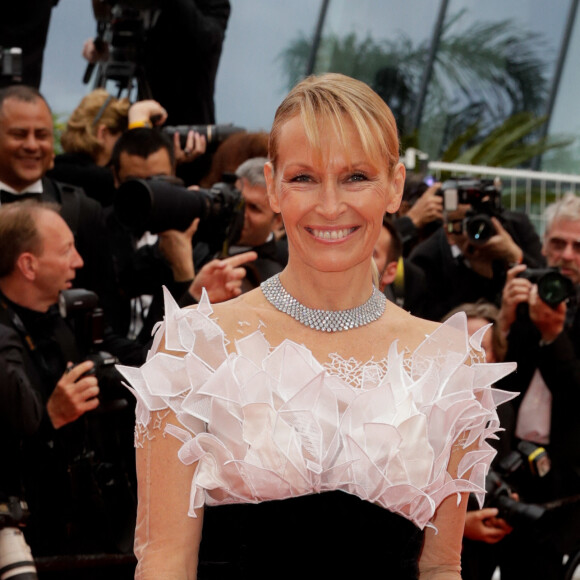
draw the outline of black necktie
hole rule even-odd
[[[15,194],[4,190],[0,190],[0,203],[5,204],[19,201],[23,201],[27,199],[32,199],[41,200],[41,193],[33,193]]]

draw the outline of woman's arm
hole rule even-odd
[[[437,528],[437,532],[431,528],[426,528],[424,543],[419,561],[419,580],[461,580],[461,550],[466,508],[469,494],[461,494],[461,502],[457,506],[457,495],[449,496],[441,503],[431,523]]]
[[[445,498],[438,507],[432,522],[436,529],[426,528],[424,542],[419,561],[419,580],[461,580],[461,552],[466,512],[469,494],[461,493],[459,505],[457,494]],[[465,449],[457,442],[453,448],[447,471],[453,478],[457,478],[457,469],[461,459],[472,447]],[[471,447],[478,446],[476,441]],[[460,435],[459,442],[464,438]]]
[[[138,502],[137,523],[135,535],[135,552],[138,562],[135,578],[139,580],[157,579],[172,580],[194,580],[197,576],[198,549],[200,544],[203,519],[203,510],[197,510],[197,518],[188,517],[188,510],[191,485],[196,465],[185,466],[178,458],[178,453],[181,443],[178,439],[164,432],[166,422],[179,425],[173,413],[164,412],[152,413],[151,422],[158,420],[163,413],[167,416],[150,430],[146,430],[139,438],[136,456],[138,484]]]

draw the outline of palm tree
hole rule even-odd
[[[448,18],[443,29],[433,67],[429,89],[423,111],[420,132],[413,124],[423,71],[426,65],[429,40],[416,43],[403,33],[395,39],[377,41],[369,36],[359,40],[354,32],[341,38],[331,33],[322,38],[317,56],[316,72],[330,71],[343,73],[361,80],[373,87],[391,106],[405,143],[416,146],[434,158],[439,158],[452,144],[458,155],[478,143],[506,120],[515,115],[513,123],[522,122],[521,112],[531,115],[524,125],[529,129],[519,137],[527,140],[541,121],[533,122],[543,111],[547,99],[548,85],[546,74],[548,49],[541,35],[516,28],[510,20],[478,22],[463,27],[467,11],[463,10]],[[286,72],[288,85],[292,86],[304,75],[311,42],[302,35],[290,44],[279,56]],[[521,158],[521,151],[512,158]]]

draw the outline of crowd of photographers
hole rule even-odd
[[[489,580],[499,565],[502,579],[564,578],[563,555],[576,553],[580,547],[580,434],[577,416],[580,399],[580,315],[577,308],[580,285],[580,198],[569,192],[545,210],[543,241],[538,236],[525,214],[502,208],[500,183],[466,178],[452,179],[439,183],[427,183],[423,176],[409,177],[400,214],[386,221],[375,251],[381,285],[390,298],[415,314],[440,321],[456,310],[467,312],[470,333],[490,324],[494,327],[482,345],[489,361],[517,361],[518,371],[503,380],[497,388],[521,394],[499,408],[503,432],[497,444],[498,453],[489,477],[486,505],[481,511],[475,504],[468,513],[462,559],[462,577],[471,580]]]

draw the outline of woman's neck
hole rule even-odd
[[[346,271],[336,272],[324,272],[307,267],[309,266],[296,267],[290,258],[287,266],[281,274],[280,279],[285,289],[297,300],[303,305],[313,309],[334,310],[345,310],[359,306],[368,300],[373,290],[371,261],[362,263]]]

